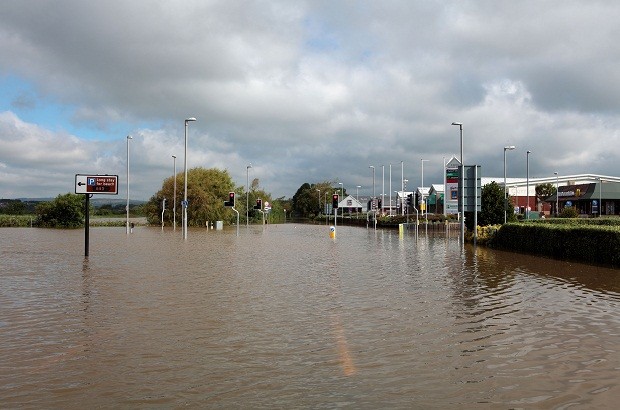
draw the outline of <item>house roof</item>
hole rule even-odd
[[[346,197],[338,203],[339,208],[361,208],[363,207],[361,203],[354,197],[350,195]]]
[[[559,195],[559,201],[573,201],[599,199],[612,200],[620,199],[620,183],[614,182],[606,182],[604,181],[601,189],[601,183],[578,184],[558,187]],[[556,202],[556,196],[555,194],[545,199],[545,202]]]

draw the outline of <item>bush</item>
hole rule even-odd
[[[501,224],[496,225],[477,226],[477,236],[476,243],[480,245],[484,245],[490,243],[493,239],[500,228]],[[466,241],[473,242],[473,234],[469,229],[465,235]]]
[[[0,215],[0,227],[30,227],[34,218],[30,215]]]
[[[36,222],[37,226],[53,228],[77,228],[83,226],[83,220],[84,216],[83,211],[83,195],[68,193],[64,195],[59,195],[52,201],[39,203],[36,208],[37,219]]]
[[[560,212],[559,217],[562,218],[578,218],[579,214],[575,207],[566,207]]]

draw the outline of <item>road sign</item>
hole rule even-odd
[[[75,174],[75,194],[99,194],[118,195],[118,175],[97,175]]]

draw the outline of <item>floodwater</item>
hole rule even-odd
[[[0,407],[5,408],[367,408],[556,408],[613,408],[620,399],[620,271],[467,246],[462,252],[457,238],[437,234],[427,236],[351,227],[338,227],[336,240],[330,239],[327,226],[285,224],[253,227],[220,231],[191,229],[185,242],[180,230],[138,227],[129,237],[123,228],[90,228],[90,257],[84,258],[84,230],[0,229]]]

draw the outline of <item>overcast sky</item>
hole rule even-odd
[[[518,148],[507,153],[508,177],[526,177],[526,151],[530,149],[530,177],[588,173],[618,176],[620,108],[620,1],[605,1],[388,1],[238,1],[230,0],[136,1],[54,1],[2,0],[0,10],[0,198],[50,197],[74,191],[74,174],[119,174],[119,198],[125,198],[127,134],[134,138],[129,142],[131,199],[147,199],[160,189],[163,179],[173,174],[173,155],[177,156],[177,172],[183,172],[184,118],[197,117],[189,126],[188,166],[227,169],[237,185],[246,185],[246,166],[251,163],[249,179],[258,178],[263,189],[277,197],[292,197],[301,184],[328,181],[342,182],[351,194],[361,185],[360,196],[372,193],[372,165],[376,166],[376,192],[381,193],[383,164],[387,195],[390,162],[394,191],[400,187],[401,160],[410,186],[421,186],[421,159],[425,159],[423,184],[441,183],[442,161],[460,153],[459,131],[452,121],[463,122],[465,164],[481,164],[483,176],[503,176],[503,146],[514,145]]]

